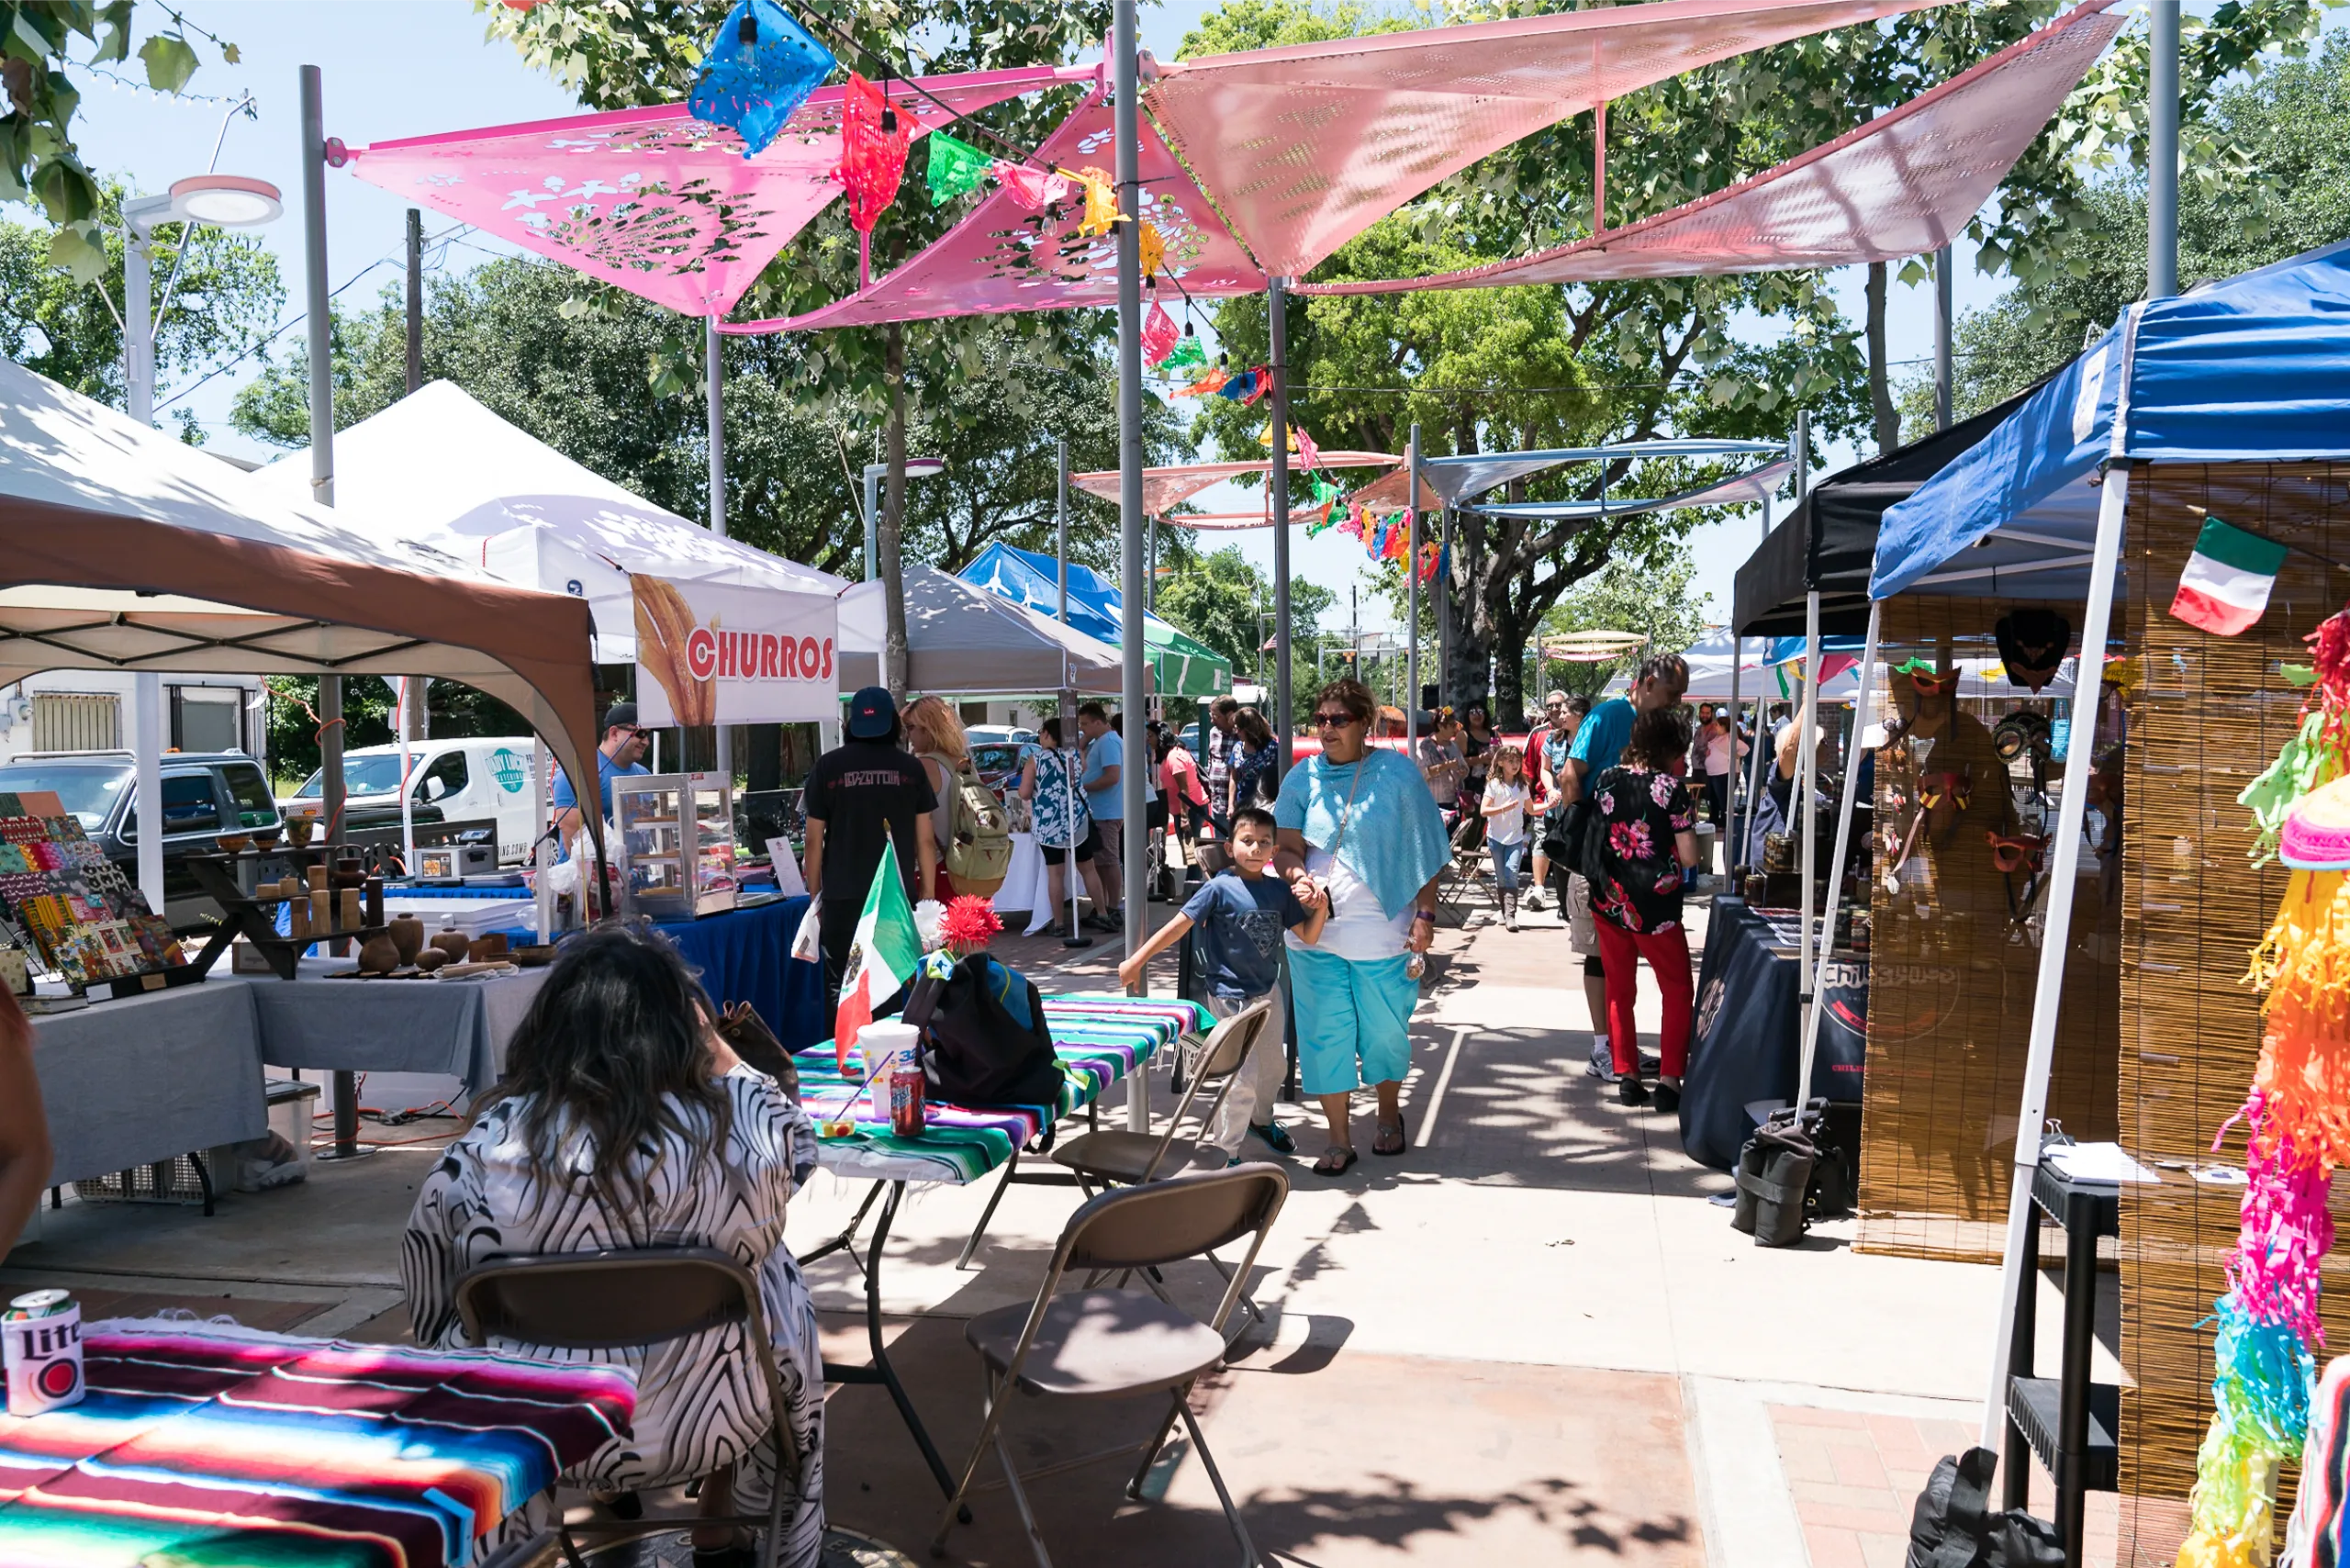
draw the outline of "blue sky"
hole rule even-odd
[[[139,192],[160,192],[174,179],[207,168],[228,101],[250,90],[257,118],[232,117],[219,153],[219,170],[273,180],[288,195],[288,215],[260,235],[278,254],[290,318],[301,309],[297,69],[306,62],[322,68],[328,134],[358,142],[576,113],[576,106],[545,76],[525,67],[510,46],[486,39],[484,18],[463,0],[349,0],[296,5],[286,0],[195,0],[185,8],[191,21],[239,44],[242,63],[226,67],[207,44],[186,96],[175,99],[81,73],[85,94],[76,131],[86,162],[103,174],[127,177]],[[406,203],[345,174],[330,171],[328,185],[330,274],[347,300],[368,298],[398,277]],[[1762,521],[1756,515],[1707,528],[1692,536],[1700,566],[1696,587],[1714,595],[1716,614],[1727,613],[1730,577],[1760,535]],[[1316,540],[1295,539],[1296,571],[1336,590],[1341,604],[1364,559],[1358,544],[1334,532]],[[1889,315],[1892,358],[1900,362],[1931,355],[1931,296],[1922,288],[1895,290]],[[259,456],[266,453],[227,427],[229,402],[249,364],[215,379],[185,398],[219,448]],[[1175,0],[1143,9],[1144,44],[1169,57],[1211,0]],[[438,246],[431,259],[460,271],[509,248],[471,232]],[[1962,252],[1956,286],[1960,310],[1987,303],[1998,292]],[[1849,318],[1860,319],[1862,274],[1849,268],[1832,282]],[[1270,536],[1261,532],[1232,536],[1253,559],[1270,566]],[[1199,498],[1208,510],[1250,506],[1252,497],[1222,487]],[[453,229],[453,221],[426,213],[428,236]],[[1826,467],[1840,467],[1855,454],[1836,451]],[[135,61],[121,78],[142,80]],[[298,326],[279,342],[299,342]]]

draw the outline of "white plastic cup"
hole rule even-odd
[[[865,1026],[858,1035],[858,1047],[871,1075],[867,1093],[871,1120],[885,1124],[890,1121],[890,1080],[898,1057],[911,1057],[919,1043],[919,1032],[911,1026],[893,1021],[878,1021]]]

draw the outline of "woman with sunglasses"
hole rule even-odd
[[[1375,1089],[1378,1124],[1372,1153],[1394,1158],[1409,1146],[1399,1091],[1410,1055],[1409,1025],[1419,994],[1409,955],[1425,953],[1433,936],[1438,882],[1451,855],[1441,816],[1418,769],[1409,757],[1368,745],[1378,705],[1368,687],[1342,678],[1324,688],[1314,707],[1314,723],[1322,749],[1284,774],[1276,805],[1278,873],[1302,894],[1316,890],[1329,899],[1327,918],[1315,946],[1288,940],[1301,1082],[1324,1107],[1330,1142],[1314,1168],[1321,1175],[1341,1175],[1358,1160],[1350,1128],[1350,1093],[1365,1083]]]

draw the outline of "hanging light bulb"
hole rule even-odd
[[[759,29],[755,15],[746,9],[741,18],[738,27],[738,41],[745,47],[754,47],[759,42]]]

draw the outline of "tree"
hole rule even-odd
[[[1272,583],[1233,544],[1207,553],[1190,552],[1158,588],[1157,613],[1230,661],[1237,679],[1254,682],[1262,669],[1267,686],[1275,685],[1273,655],[1265,649],[1274,634]],[[1313,700],[1317,683],[1307,678],[1313,665],[1315,633],[1321,615],[1335,602],[1335,593],[1322,585],[1293,578],[1291,590],[1291,638],[1293,667],[1292,694],[1299,711],[1291,716],[1293,722]],[[1180,529],[1162,529],[1162,534],[1185,532]]]
[[[689,519],[708,515],[706,405],[698,381],[655,391],[646,375],[678,327],[675,315],[629,296],[610,295],[574,309],[576,280],[551,265],[509,258],[429,281],[423,338],[425,375],[454,382],[503,418],[592,470]],[[1114,366],[1097,351],[1070,363],[1043,356],[1032,340],[1005,329],[971,334],[971,370],[934,388],[921,379],[911,384],[923,409],[907,437],[917,454],[945,458],[946,473],[907,488],[909,551],[944,569],[957,570],[991,540],[1050,548],[1055,434],[1067,434],[1076,468],[1115,465]],[[873,431],[849,409],[829,409],[802,398],[806,345],[794,337],[726,339],[726,444],[730,533],[748,543],[852,578],[862,577],[861,466],[875,458]],[[331,333],[336,424],[343,428],[385,409],[405,393],[405,311],[397,292],[388,289],[371,309],[337,311]],[[308,442],[306,351],[296,347],[241,392],[233,414],[239,429],[256,438],[292,447]],[[1172,451],[1175,416],[1154,405],[1154,453]]]
[[[1595,698],[1612,678],[1635,668],[1645,656],[1684,649],[1700,639],[1707,630],[1707,596],[1691,597],[1688,588],[1695,575],[1695,559],[1684,542],[1662,543],[1642,559],[1613,559],[1602,571],[1568,592],[1545,616],[1540,630],[1544,637],[1590,630],[1637,633],[1648,639],[1639,653],[1600,663],[1548,659],[1535,672],[1534,685]]]
[[[2179,218],[2180,284],[2227,277],[2350,236],[2350,37],[2336,33],[2315,59],[2289,62],[2216,94],[2204,118],[2218,140],[2244,153],[2265,193],[2248,204],[2240,191],[2191,181],[2182,187]],[[1953,409],[1962,418],[2015,394],[2068,362],[2145,291],[2146,218],[2143,182],[2134,179],[2111,181],[2087,193],[2066,265],[2025,282],[1986,309],[1970,312],[1956,324]],[[1916,376],[1903,388],[1904,405],[1917,418],[1930,420],[1931,379]]]
[[[0,222],[0,353],[72,390],[118,408],[125,407],[123,368],[124,333],[116,302],[123,297],[124,243],[119,215],[122,188],[110,183],[100,191],[97,236],[101,269],[87,279],[60,269],[50,261],[59,230],[50,226]],[[167,305],[156,339],[157,402],[162,405],[199,374],[223,365],[261,342],[272,328],[285,297],[273,255],[252,237],[199,225],[171,224],[160,227],[151,247],[158,303]],[[184,434],[196,441],[199,433],[182,409]],[[166,297],[162,284],[177,274],[177,286]]]
[[[71,128],[82,96],[66,73],[76,37],[91,43],[90,68],[126,63],[131,54],[133,0],[0,0],[0,88],[5,88],[7,113],[0,118],[0,202],[39,203],[52,227],[48,235],[47,259],[86,284],[105,269],[106,195],[79,156]],[[212,43],[230,66],[240,62],[237,47],[194,25],[169,5],[154,4],[170,27],[146,38],[137,49],[150,88],[176,95],[200,64],[189,33]]]

